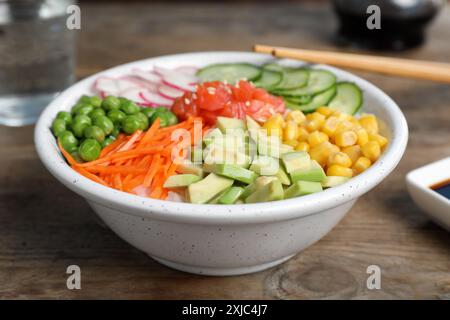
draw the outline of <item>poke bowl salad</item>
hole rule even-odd
[[[374,114],[359,112],[363,102],[363,92],[356,83],[339,80],[332,71],[318,67],[294,66],[271,60],[261,64],[242,62],[208,64],[203,66],[180,65],[172,68],[156,65],[145,68],[131,68],[119,76],[101,75],[95,78],[90,92],[79,96],[69,111],[58,111],[51,124],[51,130],[62,154],[73,170],[96,183],[125,192],[148,198],[198,204],[213,204],[224,205],[266,202],[301,197],[340,185],[359,175],[376,163],[390,142],[380,128],[382,124]]]

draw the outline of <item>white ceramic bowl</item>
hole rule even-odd
[[[350,209],[358,198],[381,182],[397,165],[403,154],[407,143],[408,131],[404,116],[394,101],[373,85],[347,72],[327,66],[319,66],[335,73],[339,79],[354,82],[363,89],[365,102],[362,111],[375,114],[386,123],[386,132],[390,137],[389,145],[380,159],[368,170],[344,184],[315,194],[287,200],[265,203],[238,205],[200,205],[156,200],[137,196],[105,187],[81,176],[69,167],[58,150],[55,140],[49,128],[58,111],[70,109],[80,95],[88,93],[95,79],[100,75],[118,76],[134,68],[150,69],[154,64],[170,68],[182,65],[202,66],[220,62],[243,62],[262,63],[272,59],[266,55],[238,52],[205,52],[174,55],[155,58],[130,63],[110,69],[78,82],[58,96],[42,113],[35,130],[35,144],[40,158],[49,171],[63,184],[86,199],[105,224],[126,241],[161,263],[176,269],[193,273],[211,275],[233,275],[255,272],[280,264],[319,240],[333,228]],[[300,64],[294,60],[286,63]]]

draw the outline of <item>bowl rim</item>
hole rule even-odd
[[[149,218],[166,221],[201,224],[246,224],[265,223],[293,219],[309,215],[344,204],[357,198],[371,189],[384,179],[396,166],[400,160],[406,148],[408,137],[408,129],[406,119],[397,104],[385,93],[374,85],[363,79],[346,71],[326,65],[313,65],[335,72],[337,76],[356,83],[365,91],[383,100],[383,108],[391,122],[392,139],[380,158],[366,171],[343,184],[318,193],[296,198],[270,202],[251,204],[218,205],[210,204],[194,204],[152,199],[131,194],[101,185],[86,178],[70,168],[59,151],[49,126],[50,121],[58,111],[66,109],[60,106],[68,103],[74,92],[92,82],[98,77],[109,73],[125,71],[142,64],[152,65],[169,61],[175,59],[188,60],[193,57],[200,58],[204,56],[220,56],[229,59],[239,59],[246,61],[270,59],[270,55],[236,51],[208,51],[168,55],[140,60],[120,65],[92,75],[76,83],[64,91],[46,107],[39,118],[35,128],[35,145],[39,157],[51,174],[70,189],[83,197],[109,208],[144,218]]]

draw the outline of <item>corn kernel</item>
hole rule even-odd
[[[306,152],[310,150],[310,147],[308,143],[306,142],[299,142],[295,148],[296,151],[306,151]]]
[[[338,124],[336,129],[334,133],[334,135],[335,135],[342,132],[347,131],[353,130],[355,127],[355,126],[352,122],[345,120],[339,120],[338,118]]]
[[[354,130],[357,135],[357,144],[361,146],[365,145],[369,140],[369,136],[367,132],[364,128],[360,127]]]
[[[311,147],[309,153],[312,160],[316,160],[322,167],[325,166],[328,160],[329,155],[332,153],[338,152],[339,148],[328,141],[325,141],[313,147]]]
[[[369,133],[378,133],[378,123],[376,117],[373,115],[369,114],[367,115],[363,115],[359,120],[360,125]]]
[[[324,106],[318,107],[316,111],[321,114],[325,116],[325,117],[329,117],[333,112],[333,110],[328,107]]]
[[[283,142],[283,143],[291,146],[295,148],[299,143],[297,140],[286,140],[284,141]]]
[[[351,168],[347,168],[339,165],[333,164],[327,168],[327,175],[329,176],[333,176],[352,177],[353,175],[353,171]]]
[[[348,122],[352,121],[353,117],[353,116],[350,115],[345,113],[341,113],[337,116],[339,120],[344,121],[350,121]]]
[[[381,153],[381,149],[379,144],[377,142],[373,141],[369,141],[369,142],[365,144],[362,148],[362,152],[364,156],[374,162],[378,159]]]
[[[357,141],[357,136],[355,132],[351,131],[344,131],[334,135],[334,140],[336,145],[340,147],[345,147],[354,145]]]
[[[309,132],[303,127],[299,126],[298,129],[298,137],[297,139],[299,142],[306,141],[309,135]]]
[[[326,117],[322,114],[318,112],[314,112],[307,115],[306,118],[308,121],[312,121],[313,120],[318,122],[320,127],[325,123]]]
[[[353,145],[355,146],[351,146],[343,148],[341,151],[349,156],[353,164],[354,163],[355,163],[360,156],[361,158],[362,154],[361,147],[358,145]]]
[[[328,141],[329,139],[329,138],[325,133],[317,131],[313,131],[315,132],[310,133],[307,139],[307,141],[311,147],[313,147],[325,141]]]
[[[379,135],[381,134],[376,134],[370,133],[368,136],[370,141],[374,141],[378,143],[382,149],[386,145],[388,141],[388,139],[383,136]]]
[[[332,136],[335,132],[338,127],[340,121],[339,121],[337,117],[333,116],[330,116],[325,122],[321,130],[329,136]]]
[[[298,110],[293,110],[295,111],[291,111],[286,115],[285,120],[288,121],[294,121],[295,123],[299,124],[303,123],[306,119],[306,118],[302,111]]]
[[[321,123],[318,121],[313,119],[311,120],[307,120],[306,123],[305,128],[310,132],[317,131],[315,130],[320,130],[321,126]]]
[[[276,136],[282,137],[283,132],[282,129],[284,121],[281,115],[280,114],[276,114],[273,116],[268,120],[264,123],[263,128],[267,131],[267,135],[278,135]]]
[[[359,157],[352,167],[354,172],[354,173],[358,174],[364,171],[370,167],[371,165],[371,160],[365,157]]]
[[[298,129],[297,123],[291,120],[290,120],[286,122],[286,126],[283,131],[283,139],[286,140],[296,140],[298,137],[299,130]]]
[[[348,168],[351,167],[352,163],[352,161],[348,155],[346,153],[342,152],[337,152],[330,155],[328,159],[328,166],[337,165]]]

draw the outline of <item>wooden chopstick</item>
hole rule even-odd
[[[435,81],[445,83],[450,83],[450,64],[444,63],[423,61],[365,55],[324,51],[296,49],[283,47],[277,47],[262,45],[254,45],[254,52],[271,54],[275,57],[297,59],[309,62],[327,64],[341,67],[373,72],[410,78]]]

